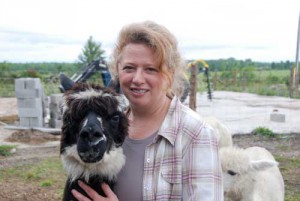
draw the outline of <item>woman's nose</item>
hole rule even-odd
[[[143,70],[141,69],[137,69],[137,70],[134,75],[132,81],[132,82],[136,84],[140,84],[144,83],[145,78],[144,77]]]

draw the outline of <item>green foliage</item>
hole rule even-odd
[[[300,193],[297,189],[292,192],[290,192],[288,193],[290,194],[284,193],[288,195],[285,196],[285,201],[300,201]]]
[[[251,66],[247,66],[249,67],[242,68],[240,71],[239,78],[241,80],[247,80],[249,82],[254,80],[256,76],[255,73],[255,69],[256,71],[255,67]]]
[[[34,69],[27,69],[26,71],[22,72],[18,75],[18,77],[22,77],[35,78],[41,78],[41,75]]]
[[[90,36],[88,40],[84,46],[83,50],[82,48],[82,53],[78,56],[79,62],[79,63],[83,65],[91,63],[94,59],[95,60],[103,58],[103,56],[105,52],[102,48],[102,44],[95,41],[94,41],[92,36]]]
[[[58,199],[56,200],[62,200],[63,191],[65,184],[67,178],[60,159],[59,157],[47,157],[38,163],[37,163],[11,167],[1,169],[0,180],[0,184],[9,181],[18,181],[19,184],[24,183],[27,185],[33,186],[34,188],[47,187],[51,187],[57,189],[55,194]]]
[[[274,70],[289,70],[294,64],[295,66],[294,62],[287,61],[273,62],[272,63],[268,62],[257,62],[253,61],[250,59],[241,60],[237,60],[234,58],[228,58],[228,59],[208,60],[206,60],[209,66],[211,71],[215,71],[216,70],[220,71],[236,69],[240,69],[251,66],[255,68],[255,69]]]
[[[278,76],[274,75],[269,75],[266,80],[268,84],[275,84],[280,82],[280,78]]]
[[[50,159],[43,161],[43,163],[38,164],[40,165],[30,167],[25,173],[25,179],[28,180],[41,180],[45,181],[52,177],[52,174],[61,169],[62,167],[61,163],[55,159],[51,159],[50,157]]]
[[[259,128],[255,128],[251,133],[254,135],[261,135],[267,137],[271,137],[269,138],[274,137],[275,137],[275,136],[274,132],[267,128],[263,127],[257,127]]]
[[[298,171],[300,167],[300,159],[295,157],[291,156],[290,157],[285,155],[284,156],[280,155],[274,155],[275,159],[279,164],[280,171],[285,179],[285,201],[300,201],[300,194],[299,187],[297,184],[296,180],[289,178],[300,178],[300,172]]]
[[[4,62],[0,63],[0,76],[2,77],[4,77],[11,72],[10,71],[9,64],[7,62]]]
[[[289,165],[287,169],[292,168],[298,168],[296,169],[300,168],[300,159],[296,158],[291,158],[279,156],[277,156],[275,157],[276,161],[278,161],[280,163],[285,164],[289,164]]]
[[[293,62],[255,62],[250,59],[242,60],[237,60],[233,58],[228,59],[210,60],[206,61],[209,65],[211,86],[218,87],[212,90],[222,90],[229,91],[253,93],[261,95],[289,97],[289,88],[290,70],[279,70],[284,68],[288,65],[293,65]],[[83,66],[76,63],[57,63],[53,62],[49,63],[10,63],[2,62],[0,65],[0,97],[10,97],[14,96],[14,78],[31,77],[36,77],[40,78],[45,92],[48,96],[54,93],[60,93],[59,88],[60,83],[58,77],[60,72],[64,72],[66,75],[70,76],[77,72],[79,66]],[[198,91],[201,92],[206,91],[207,86],[203,72],[199,74]],[[95,74],[88,82],[97,82],[101,80],[100,75],[99,76]],[[214,75],[215,71],[218,75],[218,83],[214,83]],[[300,98],[300,93],[296,98]]]
[[[47,187],[52,186],[53,182],[52,180],[44,180],[46,181],[42,181],[40,184],[41,187]]]
[[[224,80],[225,79],[233,79],[235,75],[235,71],[234,70],[230,70],[226,71],[227,70],[223,70],[221,73],[221,74],[220,78]]]
[[[34,165],[30,165],[30,164],[12,168],[2,169],[1,170],[0,182],[5,179],[13,177],[17,177],[20,180],[27,182],[31,181],[35,182],[39,182],[41,186],[43,184],[44,186],[58,181],[65,180],[66,176],[64,171],[59,157],[51,157],[44,160],[43,160],[39,163]]]
[[[12,149],[16,148],[16,146],[10,145],[0,145],[0,155],[3,156],[9,156],[13,155],[12,151],[11,153]]]

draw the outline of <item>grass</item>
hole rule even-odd
[[[278,161],[280,165],[279,167],[285,181],[285,201],[300,201],[300,193],[299,186],[300,170],[300,158],[284,157],[276,155],[275,157],[276,161]]]
[[[25,165],[13,167],[11,168],[1,169],[0,182],[8,178],[17,177],[17,178],[26,182],[31,181],[43,182],[44,181],[59,181],[62,179],[60,178],[65,178],[65,174],[63,169],[62,167],[61,160],[57,157],[50,157],[46,159],[41,161],[40,163],[32,165]]]
[[[253,78],[250,80],[244,80],[237,77],[235,83],[233,77],[221,78],[222,72],[218,72],[218,82],[214,83],[214,72],[211,72],[210,77],[211,84],[211,88],[216,91],[218,90],[225,91],[243,92],[256,94],[261,95],[270,96],[274,96],[289,97],[290,93],[289,92],[289,84],[290,75],[289,77],[290,71],[288,70],[257,70],[253,72]],[[197,88],[199,92],[207,91],[207,85],[203,73],[198,75],[198,84]],[[294,94],[294,98],[300,99],[300,93]],[[215,84],[218,86],[213,86]]]
[[[37,164],[20,166],[4,169],[0,169],[0,184],[7,181],[13,181],[19,183],[23,183],[27,185],[30,185],[42,188],[54,187],[57,200],[61,200],[63,194],[63,190],[65,182],[66,176],[62,167],[60,159],[57,157],[51,157],[46,159]],[[300,197],[299,184],[295,184],[291,178],[295,179],[300,178],[300,171],[296,171],[300,169],[300,159],[296,158],[292,158],[284,157],[278,155],[274,157],[280,164],[280,169],[285,179],[285,201],[300,201]],[[287,182],[287,179],[291,180],[291,182]]]
[[[258,127],[254,129],[251,133],[255,135],[259,135],[270,138],[275,137],[275,133],[271,130],[265,127]]]
[[[15,188],[21,185],[29,185],[35,188],[51,188],[56,197],[60,200],[62,199],[63,191],[66,179],[65,171],[64,171],[59,157],[50,157],[45,159],[38,163],[27,165],[18,166],[7,168],[0,169],[0,187],[2,183],[3,184],[8,183],[12,181],[16,184]]]
[[[16,146],[10,145],[0,145],[0,156],[10,156],[14,154],[11,152],[15,147],[16,149]]]

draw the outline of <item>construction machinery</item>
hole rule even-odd
[[[112,86],[111,77],[110,73],[109,72],[107,64],[104,59],[99,59],[91,62],[86,66],[81,67],[74,75],[70,77],[70,78],[63,73],[60,73],[59,78],[60,76],[60,85],[59,87],[61,92],[64,92],[68,90],[72,87],[74,83],[85,82],[92,77],[95,73],[100,72],[102,78],[103,84],[106,87]]]
[[[209,74],[209,66],[206,61],[203,60],[203,59],[200,59],[196,60],[192,62],[188,63],[188,68],[191,68],[193,66],[197,66],[197,68],[199,63],[202,64],[203,67],[197,72],[203,72],[206,78],[207,87],[208,99],[211,100],[212,100],[212,92],[210,83]]]

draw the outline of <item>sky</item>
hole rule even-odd
[[[178,41],[181,54],[186,59],[224,59],[232,57],[236,59],[251,59],[255,61],[269,62],[276,61],[296,60],[297,37],[300,8],[300,0],[160,0],[0,0],[0,62],[75,62],[89,37],[92,36],[95,41],[101,43],[108,60],[114,46],[116,39],[121,28],[129,23],[150,20],[165,26],[174,34]]]

